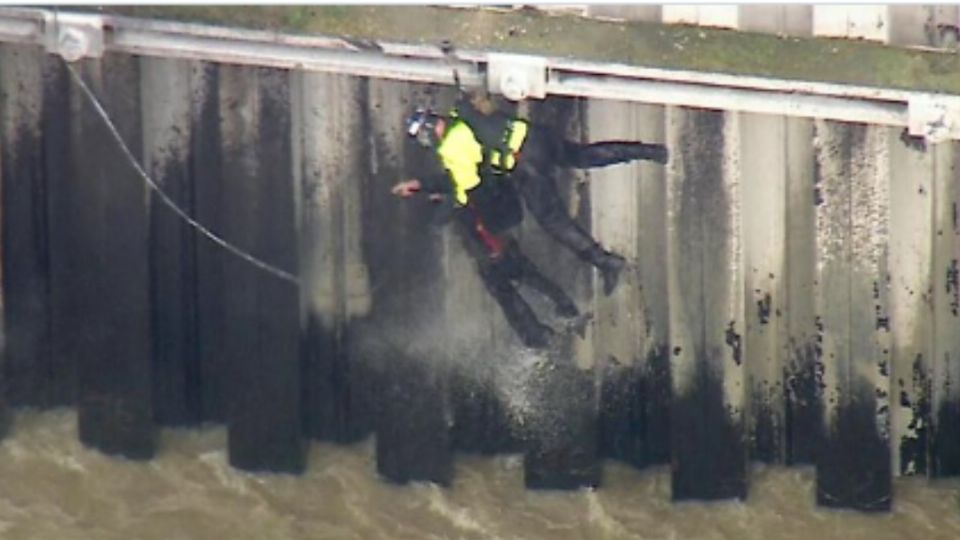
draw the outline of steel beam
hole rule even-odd
[[[504,85],[486,80],[503,70],[502,55],[485,51],[457,50],[455,58],[447,56],[439,46],[390,43],[320,36],[305,36],[117,16],[22,8],[0,8],[0,41],[46,46],[49,51],[67,55],[62,39],[65,25],[82,24],[82,32],[89,32],[91,21],[100,21],[104,51],[272,67],[427,83],[454,84],[453,68],[467,87],[489,87],[503,91]],[[562,95],[822,119],[907,127],[910,133],[934,141],[960,138],[960,96],[894,89],[635,66],[597,63],[560,58],[514,55],[545,68],[546,81],[521,77],[528,88],[514,88],[519,81],[512,79],[508,86],[512,96]]]

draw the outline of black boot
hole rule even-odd
[[[620,274],[626,264],[625,259],[620,255],[604,250],[599,246],[595,246],[587,251],[584,258],[591,262],[600,271],[603,284],[603,290],[605,295],[610,295],[617,286]]]
[[[604,294],[608,296],[613,292],[618,284],[619,276],[626,263],[624,258],[619,255],[611,253],[607,253],[602,264],[599,268],[602,276]]]
[[[535,349],[547,349],[555,335],[555,331],[547,325],[539,324],[533,328],[528,328],[519,335],[526,346]]]
[[[580,314],[579,310],[576,305],[572,300],[566,299],[565,300],[557,301],[555,305],[555,312],[558,316],[569,319],[578,317]]]

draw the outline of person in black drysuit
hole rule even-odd
[[[401,182],[392,187],[394,194],[405,198],[422,191],[438,202],[453,198],[453,204],[443,207],[451,211],[468,238],[467,247],[478,260],[484,284],[500,305],[508,321],[527,346],[538,348],[548,346],[553,333],[550,327],[541,323],[514,286],[515,281],[525,283],[554,301],[559,315],[570,317],[578,315],[575,304],[561,288],[543,276],[505,233],[522,221],[521,197],[540,225],[557,240],[600,270],[605,294],[612,293],[625,263],[623,257],[605,250],[567,214],[552,176],[555,167],[593,168],[641,159],[664,164],[669,157],[664,145],[630,141],[610,141],[582,144],[559,137],[551,130],[499,112],[484,115],[467,99],[460,99],[455,109],[446,117],[421,109],[407,120],[408,133],[426,147],[434,149],[443,172]]]

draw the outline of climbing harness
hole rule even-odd
[[[490,149],[489,161],[491,166],[491,170],[496,174],[504,174],[512,171],[516,165],[520,155],[520,151],[526,138],[529,126],[526,121],[518,119],[513,119],[508,122],[508,126],[504,134],[503,140],[500,146]]]

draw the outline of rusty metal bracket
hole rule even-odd
[[[487,57],[487,87],[490,92],[503,94],[507,99],[518,101],[529,98],[543,99],[546,95],[547,71],[547,58],[524,55],[495,53],[489,53]]]
[[[65,13],[54,12],[45,16],[45,45],[48,52],[58,54],[68,62],[75,62],[84,58],[102,58],[105,49],[104,42],[104,26],[103,17],[97,14]]]

